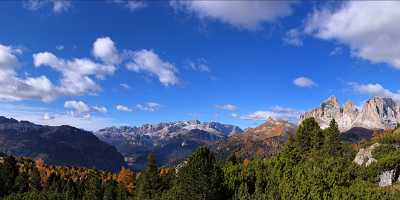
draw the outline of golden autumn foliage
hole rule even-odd
[[[133,192],[135,188],[135,183],[136,177],[135,173],[130,170],[125,168],[126,167],[122,167],[122,168],[119,173],[117,178],[117,182],[125,187],[129,193],[133,193]]]

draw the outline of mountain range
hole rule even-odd
[[[351,101],[347,101],[343,106],[340,104],[335,96],[331,96],[326,100],[322,102],[320,106],[302,114],[300,117],[299,124],[303,120],[310,117],[314,117],[321,127],[322,128],[328,127],[331,119],[335,119],[338,124],[340,131],[345,132],[350,130],[355,127],[369,129],[390,129],[395,128],[400,121],[400,104],[395,101],[391,98],[385,97],[374,97],[369,99],[363,104],[361,108],[357,108]]]
[[[289,134],[294,134],[296,129],[296,125],[287,121],[283,120],[276,120],[270,117],[266,122],[254,128],[245,129],[247,130],[242,134],[233,135],[225,140],[218,141],[210,145],[210,148],[215,151],[219,158],[226,158],[234,154],[237,157],[243,159],[251,159],[256,157],[261,158],[268,157],[275,154],[279,152],[282,147],[283,143],[287,140]]]
[[[289,133],[295,133],[297,125],[287,121],[268,118],[266,122],[256,127],[243,130],[237,126],[224,124],[216,122],[201,122],[197,120],[172,122],[153,124],[145,124],[141,126],[130,126],[112,127],[101,129],[93,133],[69,126],[45,126],[34,124],[30,122],[0,117],[0,151],[17,156],[24,156],[44,160],[47,164],[92,167],[105,170],[118,171],[121,167],[126,165],[135,170],[140,170],[144,168],[148,154],[151,152],[155,153],[159,165],[171,165],[179,163],[200,146],[207,146],[216,153],[219,158],[226,158],[233,154],[244,159],[250,159],[256,157],[268,157],[279,152]],[[320,104],[320,106],[304,113],[299,116],[299,122],[313,116],[322,128],[328,127],[332,118],[337,121],[343,139],[353,143],[357,143],[364,139],[372,138],[374,131],[393,128],[400,122],[400,104],[390,98],[384,97],[375,97],[368,99],[359,109],[350,100],[343,105],[339,103],[335,96],[331,96]]]
[[[111,171],[119,171],[125,164],[123,157],[114,147],[100,140],[90,132],[69,126],[45,126],[39,125],[26,121],[20,121],[10,118],[0,117],[0,152],[4,152],[11,155],[29,157],[36,159],[42,159],[46,164],[55,165],[61,165],[85,167]]]
[[[233,135],[242,133],[244,131],[237,126],[223,124],[216,122],[201,122],[197,120],[183,121],[154,124],[146,124],[139,127],[133,127],[125,126],[104,128],[94,133],[100,139],[114,146],[121,152],[129,166],[134,169],[142,169],[146,163],[147,155],[152,151],[157,157],[158,163],[161,165],[176,163],[190,155],[194,150],[200,146],[208,144],[215,141],[223,140]]]

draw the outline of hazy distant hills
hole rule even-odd
[[[146,158],[149,153],[152,152],[156,154],[159,164],[163,165],[170,163],[174,163],[185,158],[193,152],[198,147],[209,143],[215,141],[223,140],[232,135],[238,134],[244,132],[237,126],[223,124],[216,122],[202,122],[195,120],[190,121],[184,121],[164,123],[154,124],[148,124],[138,127],[130,127],[126,126],[120,127],[113,127],[102,129],[94,133],[102,140],[113,145],[123,154],[128,165],[135,169],[142,169],[146,162]]]
[[[18,121],[14,119],[9,119],[4,117],[0,117],[0,152],[4,152],[13,155],[30,157],[36,159],[43,159],[47,164],[92,167],[103,170],[119,171],[121,167],[125,165],[123,157],[114,147],[100,140],[90,132],[79,129],[69,126],[44,126],[38,125],[25,121]]]

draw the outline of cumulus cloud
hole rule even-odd
[[[107,75],[112,75],[117,68],[113,65],[97,63],[87,58],[75,58],[71,60],[65,60],[57,57],[53,54],[49,52],[41,52],[33,55],[34,62],[34,66],[38,67],[43,66],[48,66],[62,74],[62,78],[56,92],[60,95],[82,95],[88,93],[95,93],[100,90],[100,86],[93,80],[92,76],[95,76],[97,78],[103,78]]]
[[[113,64],[119,64],[121,61],[118,51],[113,41],[108,37],[97,38],[93,45],[93,49],[92,52],[94,56],[94,57],[98,58],[104,62],[104,63]]]
[[[152,50],[143,49],[136,51],[130,52],[130,61],[126,64],[126,68],[135,72],[139,72],[143,71],[158,77],[159,81],[166,86],[172,85],[176,85],[179,81],[177,75],[176,76],[177,71],[174,65],[168,62],[163,60]]]
[[[70,0],[27,0],[23,1],[23,7],[29,10],[35,11],[40,9],[49,4],[52,4],[52,8],[53,12],[57,14],[59,13],[66,12],[71,8],[72,4]]]
[[[229,24],[240,29],[255,30],[261,29],[263,23],[274,22],[278,19],[292,14],[292,6],[293,2],[287,1],[226,1],[222,0],[206,1],[196,1],[176,0],[172,0],[169,5],[175,9],[175,10],[184,12],[195,15],[201,19],[217,20],[221,22]]]
[[[311,87],[316,86],[315,82],[309,78],[305,77],[299,77],[293,80],[293,84],[294,84],[299,87],[306,87],[310,88]]]
[[[230,104],[226,104],[222,105],[215,105],[216,108],[228,111],[233,112],[239,109],[238,108],[238,107],[234,105]]]
[[[350,83],[351,87],[352,85],[353,90],[362,94],[366,94],[372,96],[390,97],[396,101],[400,101],[400,93],[391,91],[390,90],[385,88],[380,84],[376,83],[364,84],[354,83]]]
[[[126,112],[130,112],[133,110],[131,109],[126,106],[122,105],[117,105],[116,108],[116,110]]]
[[[53,99],[53,94],[54,86],[46,76],[30,77],[22,78],[18,77],[16,69],[20,67],[20,63],[17,57],[17,55],[22,53],[21,49],[17,49],[10,46],[0,45],[0,100],[5,101],[16,101],[26,99],[39,99],[43,101],[49,101]]]
[[[73,116],[77,117],[90,118],[92,113],[106,113],[107,111],[107,109],[105,107],[101,106],[90,106],[85,103],[86,102],[80,101],[70,100],[72,101],[67,101],[64,103],[64,107],[67,108],[71,109],[73,110],[69,113]]]
[[[318,38],[325,40],[335,40],[347,46],[351,49],[353,55],[369,61],[373,63],[386,63],[400,69],[400,45],[395,45],[400,43],[400,21],[398,20],[400,17],[400,1],[345,1],[340,6],[333,9],[325,8],[315,11],[306,22],[305,32]]]
[[[113,41],[108,36],[103,38],[98,38],[94,43],[92,52],[94,56],[100,59],[104,63],[95,62],[88,58],[75,58],[68,60],[60,58],[50,52],[42,52],[34,54],[33,53],[34,67],[47,66],[61,73],[62,75],[59,86],[55,87],[53,92],[53,96],[62,95],[70,96],[81,95],[89,93],[97,93],[101,88],[95,81],[93,78],[102,79],[108,75],[112,75],[116,69],[116,65],[119,61],[119,57]]]
[[[276,106],[266,110],[261,110],[241,116],[240,115],[240,119],[247,120],[257,121],[262,120],[266,120],[270,117],[274,118],[275,119],[279,119],[286,120],[292,122],[296,122],[301,112],[301,111],[295,109],[278,106]]]
[[[143,111],[148,111],[152,112],[157,110],[161,108],[161,105],[159,103],[153,102],[148,102],[143,104],[138,104],[137,103],[136,108]]]

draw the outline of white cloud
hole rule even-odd
[[[51,115],[47,112],[43,114],[43,120],[51,120],[56,119],[54,118],[56,117]]]
[[[316,86],[315,82],[309,78],[305,77],[299,77],[293,80],[293,84],[297,85],[295,86],[304,87],[309,87],[307,88],[311,87]]]
[[[268,110],[261,110],[241,116],[240,115],[240,119],[247,120],[251,120],[255,121],[262,120],[266,120],[270,117],[274,118],[275,119],[280,119],[287,120],[291,122],[296,122],[301,112],[301,111],[294,109],[279,106],[275,106]]]
[[[121,83],[120,86],[125,89],[130,89],[131,88],[129,84],[123,83]]]
[[[56,88],[54,93],[57,95],[63,95],[70,96],[81,95],[89,93],[97,93],[101,89],[99,85],[93,80],[93,76],[97,78],[101,79],[108,75],[112,75],[116,69],[115,65],[108,63],[98,63],[93,61],[88,58],[74,58],[70,60],[67,60],[59,58],[52,53],[48,52],[41,52],[33,55],[34,62],[34,66],[38,67],[43,66],[48,66],[62,74],[62,77],[60,81],[60,85]],[[108,53],[100,52],[104,54],[99,54],[99,48],[98,51],[93,50],[93,52],[97,52],[96,56],[100,58],[105,61],[111,61]],[[98,48],[98,41],[97,39],[93,46]]]
[[[66,12],[71,8],[72,4],[70,0],[27,0],[23,1],[23,7],[29,10],[34,11],[38,10],[51,3],[52,3],[52,9],[54,13],[58,14],[64,12]]]
[[[67,108],[74,110],[71,112],[72,116],[77,117],[90,118],[92,113],[106,113],[107,111],[108,110],[104,107],[100,106],[90,106],[86,104],[86,103],[82,101],[77,101],[73,100],[71,101],[67,101],[64,103],[64,107]]]
[[[195,71],[206,72],[210,72],[210,69],[208,65],[206,60],[204,58],[200,58],[194,61],[192,60],[188,60],[187,59],[186,64],[188,67],[189,68]]]
[[[215,107],[219,109],[226,110],[232,112],[236,111],[237,109],[238,111],[238,107],[234,105],[230,104],[226,104],[222,105],[216,105]]]
[[[143,71],[151,74],[157,76],[160,82],[166,86],[172,85],[176,85],[179,81],[176,73],[177,71],[174,65],[166,61],[161,60],[159,56],[151,50],[141,49],[143,50],[134,51],[129,53],[131,61],[126,64],[127,69],[137,72]]]
[[[118,111],[129,112],[133,111],[131,110],[133,109],[128,108],[127,106],[121,105],[117,105],[116,108]]]
[[[305,32],[321,39],[328,40],[334,40],[350,47],[352,54],[356,56],[374,63],[386,63],[400,69],[400,44],[400,29],[398,28],[400,25],[399,17],[400,18],[400,1],[345,1],[342,5],[334,9],[325,8],[315,11],[306,22]]]
[[[0,44],[0,100],[5,101],[14,101],[31,98],[34,99],[39,99],[43,101],[49,101],[53,99],[53,93],[54,87],[48,78],[44,76],[20,78],[17,74],[16,69],[20,67],[20,64],[18,60],[17,55],[22,53],[22,51],[9,46],[5,46]]]
[[[66,12],[70,9],[71,5],[72,5],[70,0],[52,0],[53,4],[53,12],[55,13],[59,13]]]
[[[362,94],[365,94],[373,96],[389,97],[395,100],[396,101],[400,101],[400,93],[398,92],[393,92],[388,89],[385,88],[381,85],[377,83],[364,84],[354,83],[350,83],[351,87],[352,85],[353,90]]]
[[[152,102],[148,102],[143,104],[138,104],[137,103],[136,108],[143,111],[148,111],[152,112],[157,110],[161,108],[161,105],[158,103]]]
[[[221,22],[229,24],[240,29],[255,30],[261,29],[263,23],[271,23],[280,18],[291,15],[293,2],[289,1],[228,1],[222,0],[202,1],[171,0],[170,4],[176,11],[183,11],[195,15],[201,19],[217,20]]]
[[[64,112],[60,112],[60,111],[42,107],[32,107],[17,103],[0,103],[0,116],[10,117],[14,118],[18,120],[26,120],[35,123],[43,125],[59,126],[60,125],[68,125],[92,131],[94,131],[105,127],[122,125],[112,119],[101,116],[93,116],[90,118],[78,118],[74,116]],[[46,117],[46,113],[48,113],[48,117]]]
[[[64,50],[65,47],[62,45],[58,45],[57,44],[56,49],[60,51]]]
[[[231,116],[235,118],[239,117],[240,116],[236,113],[231,113]]]
[[[134,11],[147,7],[148,5],[145,1],[139,0],[115,0],[112,2],[123,5],[126,8],[133,12]]]
[[[283,41],[287,44],[294,46],[299,47],[303,45],[302,34],[302,32],[297,29],[290,29],[287,33],[286,31],[285,38],[284,36]]]
[[[93,45],[93,49],[92,52],[94,56],[94,57],[98,58],[104,62],[104,63],[113,64],[119,64],[121,61],[117,48],[115,46],[114,42],[108,37],[97,38]]]

